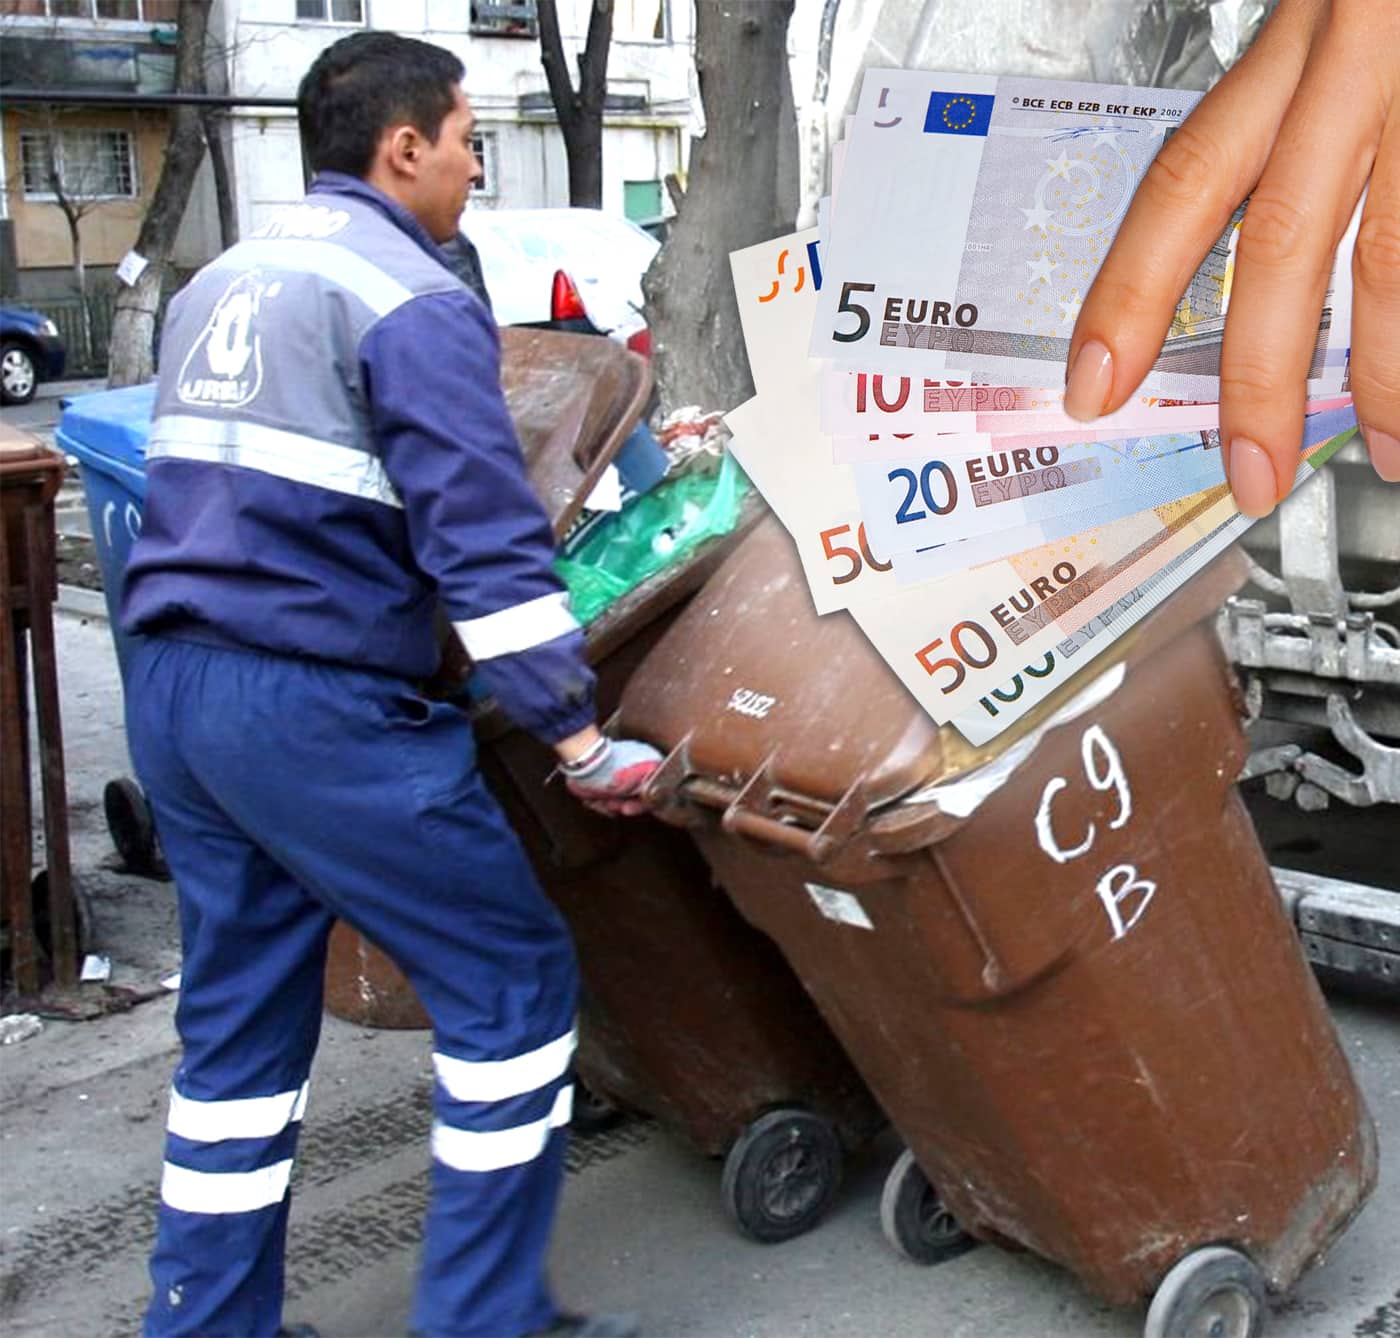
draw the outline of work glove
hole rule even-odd
[[[646,806],[638,797],[663,760],[656,748],[636,740],[615,740],[604,738],[604,746],[594,749],[576,764],[561,764],[567,787],[587,808],[607,816],[632,816],[645,812]]]

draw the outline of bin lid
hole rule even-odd
[[[501,330],[503,392],[521,445],[530,481],[548,512],[556,538],[565,534],[643,413],[653,385],[650,367],[644,359],[609,338],[524,327],[507,327]]]
[[[624,694],[619,729],[671,749],[686,738],[690,771],[739,787],[766,763],[769,786],[835,805],[858,779],[863,781],[863,805],[872,810],[934,780],[944,771],[944,749],[939,729],[845,612],[818,618],[789,537],[772,515],[765,518],[696,597],[635,673]]]
[[[59,432],[62,446],[88,463],[95,461],[112,461],[139,470],[144,468],[145,451],[154,409],[156,384],[149,383],[77,396],[68,401],[60,419]]]

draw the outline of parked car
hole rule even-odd
[[[489,209],[474,207],[463,213],[459,227],[477,249],[498,324],[551,325],[563,329],[591,329],[604,333],[648,357],[650,353],[650,334],[642,314],[641,279],[660,245],[640,227],[624,218],[585,208]]]
[[[20,307],[0,306],[0,402],[7,404],[24,404],[32,399],[40,382],[57,378],[63,371],[66,355],[65,346],[53,321],[38,312]]]

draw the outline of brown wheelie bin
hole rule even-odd
[[[1361,1208],[1377,1173],[1374,1131],[1233,782],[1246,755],[1235,686],[1210,624],[1218,603],[1243,580],[1236,555],[1227,554],[1109,651],[1109,663],[993,750],[975,750],[925,716],[846,617],[815,618],[788,540],[767,521],[755,530],[667,633],[624,691],[619,728],[669,750],[652,792],[668,819],[685,825],[740,911],[780,946],[908,1146],[886,1184],[882,1214],[887,1235],[908,1256],[932,1263],[977,1238],[1025,1247],[1068,1268],[1109,1303],[1126,1304],[1153,1294],[1146,1332],[1243,1338],[1258,1331],[1265,1291],[1287,1288]]]
[[[883,1114],[776,947],[738,915],[686,834],[649,817],[611,821],[584,810],[556,777],[554,752],[515,728],[489,702],[472,705],[480,771],[519,834],[541,883],[568,920],[578,950],[583,986],[576,1068],[587,1092],[603,1102],[652,1115],[706,1155],[726,1156],[721,1182],[724,1203],[743,1232],[762,1241],[782,1241],[810,1229],[825,1214],[839,1183],[844,1155],[884,1126]],[[640,413],[651,381],[640,360],[603,338],[504,330],[506,392],[533,482],[562,534]],[[619,599],[587,627],[587,654],[598,676],[598,718],[607,721],[630,674],[762,510],[752,500],[734,534],[711,540]],[[427,1025],[411,989],[394,966],[359,935],[340,925],[334,936],[326,990],[332,1011],[376,1025]]]

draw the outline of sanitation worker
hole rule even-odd
[[[147,1334],[273,1335],[280,1331],[288,1186],[319,1031],[328,932],[339,917],[385,949],[407,974],[433,1021],[435,1084],[431,1193],[412,1326],[428,1335],[627,1334],[629,1321],[561,1315],[543,1278],[570,1111],[577,967],[569,937],[477,771],[467,718],[414,690],[439,662],[433,610],[445,609],[485,685],[520,725],[555,747],[571,790],[603,811],[633,812],[658,754],[599,734],[581,633],[554,572],[551,526],[529,486],[500,387],[498,333],[484,305],[444,268],[438,243],[451,239],[478,169],[461,62],[443,49],[380,31],[340,40],[316,60],[299,87],[299,123],[314,178],[309,193],[203,269],[171,303],[163,335],[144,524],[124,585],[123,626],[139,638],[125,683],[130,746],[178,886],[184,968],[177,1022],[184,1049],[171,1094]]]

